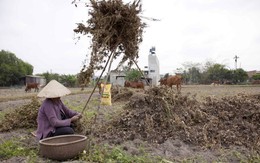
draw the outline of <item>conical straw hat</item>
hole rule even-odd
[[[61,97],[67,95],[71,93],[71,91],[63,85],[55,80],[51,80],[38,94],[37,96],[39,97],[54,98]]]

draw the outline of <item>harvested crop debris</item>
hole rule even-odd
[[[168,138],[182,140],[183,142],[208,148],[221,147],[229,147],[233,145],[244,146],[250,149],[260,150],[260,141],[259,137],[260,133],[260,102],[257,96],[251,96],[243,94],[239,94],[234,96],[226,97],[219,99],[207,97],[204,102],[197,101],[195,96],[191,97],[187,95],[178,94],[165,87],[152,87],[144,93],[137,93],[132,95],[123,113],[112,121],[105,133],[100,135],[106,139],[117,140],[120,142],[127,140],[132,140],[137,138],[146,141],[154,143],[164,143]]]
[[[9,131],[14,129],[23,128],[33,128],[37,127],[37,121],[36,121],[38,113],[38,110],[41,104],[40,103],[36,97],[35,97],[33,98],[32,98],[30,103],[22,106],[16,109],[11,112],[6,114],[0,124],[0,131]]]
[[[121,54],[123,55],[119,65],[121,65],[127,61],[129,65],[133,65],[133,60],[139,58],[138,52],[139,48],[139,45],[142,41],[142,37],[143,29],[147,25],[141,21],[140,15],[142,11],[142,6],[140,1],[136,0],[131,3],[125,3],[121,0],[104,0],[98,1],[94,0],[90,0],[89,9],[89,18],[86,22],[86,24],[82,23],[78,23],[76,29],[73,31],[78,34],[90,36],[92,40],[90,60],[89,65],[84,65],[79,76],[79,82],[83,84],[89,83],[92,76],[93,76],[94,70],[100,70],[104,68],[103,64],[110,59],[111,54],[114,53],[113,57],[114,59],[118,58]]]

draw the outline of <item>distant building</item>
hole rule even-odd
[[[143,70],[142,71],[145,77],[141,77],[141,80],[146,86],[148,81],[149,84],[155,85],[158,85],[160,79],[159,62],[159,61],[155,53],[155,47],[152,47],[150,50],[148,57],[148,66],[145,66]],[[126,75],[125,72],[121,71],[117,70],[119,71],[112,70],[110,73],[110,79],[109,79],[111,84],[113,85],[117,85],[124,86],[125,79]]]
[[[248,77],[251,78],[253,78],[251,77],[257,74],[260,74],[260,71],[254,70],[252,71],[247,71]]]
[[[150,50],[150,52],[148,56],[148,77],[152,79],[152,85],[158,85],[158,81],[160,80],[160,76],[159,61],[156,55],[155,49],[156,51],[155,47],[152,47]]]
[[[112,70],[110,73],[110,83],[113,85],[117,85],[124,86],[125,78],[125,73],[122,71],[118,71]]]
[[[260,84],[260,80],[258,79],[256,80],[252,78],[254,75],[259,75],[260,73],[260,71],[254,70],[252,71],[247,71],[248,78],[249,76],[248,82],[251,82],[253,84]]]
[[[110,83],[115,86],[117,85],[121,86],[125,86],[124,85],[126,79],[125,78],[126,76],[124,72],[122,71],[118,71],[112,70],[110,73]],[[144,77],[141,77],[140,81],[141,80],[146,86],[148,81],[148,83],[151,83],[151,79],[146,76],[148,75],[145,75],[145,79]]]

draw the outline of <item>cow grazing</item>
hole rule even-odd
[[[35,92],[38,92],[39,90],[39,83],[27,83],[26,85],[25,92],[29,92],[32,90],[30,89],[35,89]]]
[[[125,81],[124,86],[125,87],[135,88],[139,88],[144,89],[144,83],[140,81]]]
[[[166,78],[163,78],[159,80],[160,84],[161,85],[165,85],[171,87],[172,90],[172,85],[176,85],[177,91],[180,92],[181,90],[182,77],[180,75],[176,75],[174,76],[170,76]]]
[[[159,80],[160,84],[161,85],[167,85],[167,78],[162,78]]]

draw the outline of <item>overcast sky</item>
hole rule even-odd
[[[242,68],[247,71],[254,70],[260,70],[260,0],[163,0],[159,1],[151,0],[143,0],[143,16],[160,19],[161,21],[154,22],[143,19],[150,26],[145,29],[143,36],[143,41],[140,47],[138,64],[142,68],[148,64],[148,58],[149,50],[152,46],[156,46],[156,54],[160,63],[160,74],[173,73],[177,68],[181,68],[183,63],[188,62],[204,64],[207,61],[223,64],[231,69],[235,69],[235,55],[239,56],[237,64],[238,68]],[[83,4],[79,4],[77,8],[71,4],[72,0],[0,0],[0,50],[6,50],[12,52],[19,58],[33,65],[34,67],[34,74],[48,72],[63,74],[74,74],[79,73],[91,42],[86,38],[82,38],[77,43],[73,30],[78,22],[87,21],[87,9]],[[113,67],[117,66],[116,61]],[[125,0],[126,3],[131,1]]]

